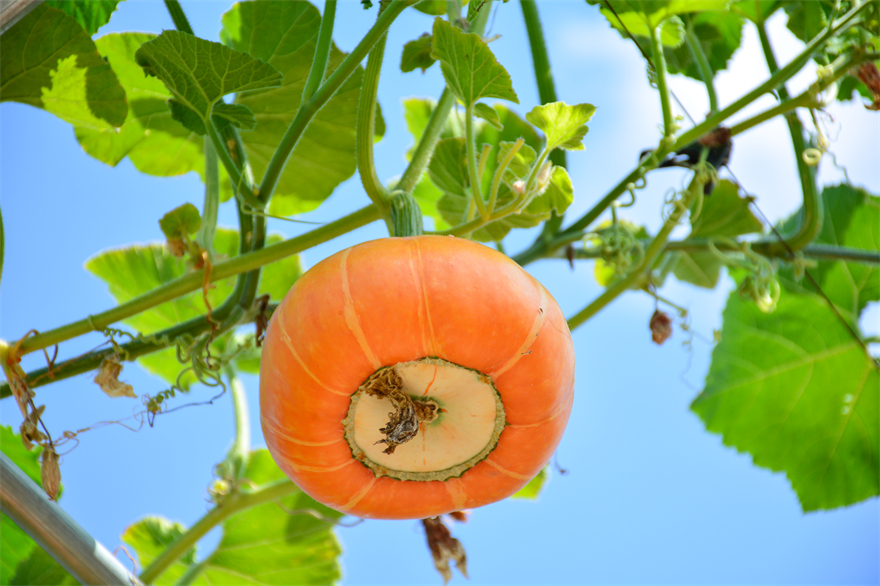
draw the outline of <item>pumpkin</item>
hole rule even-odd
[[[365,242],[331,256],[307,271],[295,284],[273,314],[264,340],[260,376],[261,423],[268,447],[279,466],[305,493],[340,512],[365,518],[394,519],[425,518],[493,503],[517,492],[546,465],[560,441],[573,404],[574,352],[570,331],[559,307],[544,287],[508,257],[485,246],[453,237],[418,236]]]

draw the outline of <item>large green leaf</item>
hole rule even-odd
[[[698,13],[689,19],[685,26],[690,28],[706,59],[713,75],[727,67],[728,62],[740,45],[744,21],[742,17],[730,12],[713,11]],[[665,48],[664,54],[669,73],[682,74],[702,82],[703,79],[691,49],[686,43],[676,48]]]
[[[222,18],[223,26],[220,35],[224,43],[237,50],[243,51],[273,66],[283,74],[283,84],[278,88],[236,96],[236,103],[248,106],[255,116],[257,125],[254,131],[242,135],[248,157],[256,177],[261,177],[300,105],[303,91],[314,55],[321,17],[317,9],[307,2],[242,2],[234,5]],[[356,169],[355,150],[355,136],[358,103],[364,70],[358,68],[313,118],[289,158],[272,197],[270,211],[277,215],[289,215],[314,209],[331,194],[338,184],[350,177]],[[338,67],[345,55],[334,46],[331,50],[327,76]]]
[[[119,304],[148,292],[185,274],[187,269],[184,260],[173,257],[164,245],[157,243],[104,251],[88,260],[84,267],[108,284],[111,294]],[[200,316],[206,313],[202,291],[198,290],[126,319],[124,323],[141,333],[148,335]],[[298,256],[292,256],[266,267],[262,272],[258,294],[268,293],[276,300],[280,300],[300,274],[301,270]],[[183,367],[177,362],[174,350],[168,349],[137,359],[147,370],[169,382],[174,382]],[[214,263],[237,255],[239,243],[238,231],[219,228],[216,232],[214,242]],[[234,290],[235,277],[214,282],[208,296],[211,305],[215,310]],[[281,237],[273,235],[266,240],[268,244],[279,242]],[[181,381],[185,388],[194,380],[189,376]]]
[[[39,547],[35,547],[31,555],[18,566],[14,576],[10,579],[10,584],[15,585],[42,586],[76,586],[80,583],[49,554]]]
[[[135,59],[147,75],[159,78],[174,97],[174,101],[198,115],[204,125],[209,123],[214,107],[223,96],[233,93],[242,93],[281,86],[281,74],[272,66],[244,52],[232,49],[220,43],[211,42],[180,31],[164,31],[161,35],[142,45],[135,54]]]
[[[113,67],[128,97],[129,112],[126,121],[119,130],[78,125],[74,128],[77,139],[88,154],[112,166],[116,165],[127,156],[138,170],[151,175],[170,176],[195,171],[204,174],[203,140],[172,118],[167,102],[172,96],[160,80],[145,75],[134,59],[138,48],[156,36],[143,33],[106,34],[96,41],[97,48]]]
[[[660,26],[660,41],[665,49],[681,46],[684,39],[684,25],[680,17],[682,15],[707,11],[727,11],[729,2],[725,0],[655,0],[648,2],[625,0],[587,0],[591,4],[600,5],[600,11],[614,28],[625,38],[633,35],[646,53],[650,54],[650,44],[647,39],[655,28]]]
[[[823,203],[823,220],[822,229],[814,244],[840,246],[870,251],[880,250],[880,197],[870,194],[866,190],[843,184],[824,188],[821,195]],[[858,316],[869,302],[880,300],[880,270],[875,266],[852,262],[821,260],[817,267],[808,269],[823,291],[853,326],[857,327]],[[815,292],[812,285],[805,279],[796,284],[792,282],[793,274],[791,270],[782,271],[784,285],[793,290]],[[783,232],[792,232],[800,222],[800,214],[796,213],[782,225]]]
[[[146,567],[180,536],[185,532],[185,527],[178,523],[174,523],[164,518],[155,516],[149,516],[128,527],[121,536],[122,541],[133,548],[137,555],[141,566]],[[193,547],[176,561],[151,584],[158,586],[170,586],[177,583],[190,566],[195,562],[196,547]]]
[[[732,238],[740,235],[761,232],[763,228],[762,224],[750,210],[750,199],[741,197],[738,188],[729,180],[721,180],[711,195],[703,198],[703,205],[700,212],[692,221],[690,238],[714,238],[723,237]],[[682,251],[671,254],[678,259],[674,264],[673,273],[678,279],[706,288],[715,288],[720,277],[722,261],[710,252],[692,252]]]
[[[61,10],[75,18],[80,24],[90,35],[94,35],[97,31],[109,21],[120,0],[46,0],[45,4]]]
[[[338,561],[341,549],[329,523],[306,514],[287,514],[285,510],[310,510],[330,519],[338,519],[341,514],[319,504],[300,491],[275,502],[267,503],[244,511],[227,519],[223,524],[223,536],[217,548],[203,560],[184,559],[162,576],[154,584],[173,584],[181,572],[189,570],[193,563],[198,563],[191,584],[312,585],[335,583],[342,577]],[[252,488],[288,480],[272,459],[266,449],[251,452],[246,477]],[[143,565],[150,562],[167,540],[142,530],[143,520],[128,530],[136,533],[136,539],[125,540],[133,547]],[[171,524],[163,520],[166,527]]]
[[[91,38],[75,18],[58,9],[41,3],[0,37],[0,101],[15,101],[41,108],[72,124],[100,129],[107,129],[123,125],[128,111],[125,93],[109,64],[103,60]]]
[[[498,98],[518,103],[518,99],[512,85],[509,74],[497,60],[488,46],[479,35],[465,32],[437,17],[433,29],[433,48],[432,57],[441,61],[441,68],[448,87],[465,106],[472,106],[482,98]]]
[[[784,292],[774,313],[765,313],[733,292],[723,315],[721,341],[714,350],[705,388],[691,406],[712,432],[721,433],[725,444],[750,453],[756,465],[785,472],[805,511],[834,508],[855,503],[880,493],[880,449],[878,435],[880,428],[880,375],[877,365],[820,296]]]

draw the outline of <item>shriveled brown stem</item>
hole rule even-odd
[[[386,368],[374,374],[361,388],[365,392],[369,395],[390,400],[394,407],[394,411],[389,413],[389,422],[379,431],[387,436],[375,443],[388,445],[383,453],[390,454],[394,453],[396,447],[413,439],[418,433],[420,423],[429,423],[435,420],[439,412],[439,407],[435,401],[415,401],[404,392],[402,379],[393,368]]]

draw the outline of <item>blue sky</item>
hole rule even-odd
[[[556,458],[569,474],[554,472],[538,502],[508,501],[475,510],[469,523],[453,528],[468,550],[471,584],[694,583],[877,583],[879,568],[878,499],[839,510],[804,515],[785,476],[752,465],[750,457],[722,445],[720,437],[708,434],[687,407],[701,387],[709,362],[712,335],[733,282],[728,279],[712,293],[669,281],[662,294],[689,309],[695,336],[689,349],[681,330],[662,348],[651,344],[647,326],[654,300],[636,292],[624,296],[574,333],[577,353],[576,400],[570,423]],[[139,174],[126,159],[113,169],[83,154],[67,124],[42,111],[11,102],[0,105],[0,191],[6,235],[6,255],[0,299],[0,338],[17,339],[30,329],[46,330],[108,308],[113,302],[104,285],[81,268],[85,260],[102,249],[162,239],[157,220],[167,211],[187,201],[201,207],[202,186],[196,174],[164,179]],[[147,514],[158,514],[189,525],[205,513],[212,466],[222,459],[233,434],[231,406],[226,400],[174,413],[135,433],[115,425],[83,433],[78,447],[63,458],[64,508],[112,552],[126,526]],[[576,218],[632,168],[640,150],[656,144],[662,116],[636,48],[610,30],[595,8],[576,1],[539,3],[561,100],[598,106],[582,151],[568,154],[576,198],[569,215]],[[344,545],[344,584],[439,584],[417,521],[371,521],[337,532]],[[403,153],[411,143],[402,118],[401,99],[409,96],[438,97],[444,85],[438,69],[401,75],[398,68],[401,45],[431,28],[430,18],[409,9],[390,31],[379,94],[388,131],[375,150],[379,177],[387,180],[404,170]],[[737,139],[730,167],[772,220],[787,216],[800,205],[794,161],[784,124],[778,119]],[[853,104],[830,108],[832,149],[854,183],[880,193],[880,125],[876,116]],[[47,404],[45,419],[51,431],[71,430],[130,416],[140,402],[106,398],[85,375],[39,389],[37,402]],[[510,73],[524,113],[538,102],[519,4],[501,5],[490,21],[493,51]],[[571,316],[600,292],[586,261],[571,272],[564,261],[540,261],[528,267]],[[766,77],[757,37],[748,27],[732,68],[717,80],[721,103],[729,103]],[[127,0],[100,33],[131,30],[155,32],[173,27],[162,3]],[[676,170],[653,175],[628,218],[656,229],[663,192],[682,181]],[[350,50],[376,18],[353,1],[340,2],[334,38],[342,50]],[[328,221],[369,203],[355,175],[304,220]],[[197,34],[215,41],[226,4],[207,1],[184,4]],[[306,267],[354,243],[388,235],[378,222],[304,253]],[[695,118],[709,109],[702,85],[673,77],[672,88]],[[797,53],[800,47],[777,17],[771,27],[780,63]],[[130,364],[122,376],[139,394],[159,392],[164,384]],[[246,377],[255,445],[260,447],[256,377]],[[102,340],[88,336],[63,345],[61,357],[88,351]],[[18,428],[20,413],[10,401],[3,401],[0,422]],[[523,249],[535,236],[532,230],[508,237],[507,251]],[[290,236],[308,228],[272,220],[270,230]],[[819,182],[839,182],[841,174],[825,163]],[[880,331],[877,307],[862,322],[867,331]],[[221,225],[236,223],[229,203],[221,208]],[[814,79],[808,71],[789,85],[803,89]],[[210,389],[195,389],[192,398],[203,401],[213,395]],[[42,357],[28,356],[25,369],[39,367]]]

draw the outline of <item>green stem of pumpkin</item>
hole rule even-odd
[[[377,95],[381,70],[387,37],[385,33],[376,43],[370,52],[362,83],[359,103],[356,136],[356,156],[358,172],[365,191],[370,200],[382,211],[383,216],[387,216],[390,212],[389,196],[376,174],[374,155],[375,118],[377,106]],[[380,16],[384,6],[380,7]]]
[[[309,102],[325,76],[332,44],[332,36],[334,27],[337,4],[337,0],[326,0],[322,17],[312,65],[302,94],[301,106]]]
[[[542,105],[558,101],[548,53],[536,2],[532,0],[521,0],[520,4],[529,42],[539,96]],[[544,222],[539,239],[549,239],[557,233],[563,221],[563,215],[557,214],[554,208],[551,212],[551,218]],[[565,149],[555,149],[550,155],[551,162],[556,166],[567,168],[567,159]]]
[[[657,85],[658,91],[660,96],[664,127],[664,137],[669,137],[674,134],[673,119],[670,99],[667,81],[666,65],[660,38],[660,26],[652,28],[650,38],[652,50],[653,63],[656,75]]]
[[[206,136],[204,140],[205,176],[205,195],[200,227],[195,238],[202,247],[210,253],[213,249],[213,243],[217,220],[219,204],[219,175],[218,156],[211,139]]]
[[[793,250],[799,250],[812,241],[821,231],[823,216],[822,204],[815,177],[815,168],[807,164],[804,160],[803,153],[806,147],[803,126],[794,111],[785,116],[790,133],[803,194],[803,200],[801,224],[793,234],[783,234],[782,239],[786,242],[778,242],[778,247],[783,250],[786,245]],[[779,71],[778,65],[766,32],[766,27],[764,23],[759,23],[757,27],[763,51],[770,73],[774,74]],[[783,102],[789,99],[789,95],[783,82],[776,88],[780,98]]]
[[[174,23],[176,29],[179,31],[194,35],[193,30],[178,0],[165,0],[165,5]]]
[[[714,85],[714,75],[698,39],[693,31],[693,23],[692,18],[688,17],[685,32],[685,40],[697,66],[707,90],[710,112],[716,112],[718,108],[717,94]]]
[[[465,116],[465,128],[466,154],[468,170],[468,174],[472,197],[480,216],[484,221],[488,219],[489,215],[486,203],[483,199],[479,175],[477,168],[477,161],[473,122],[473,109],[475,104],[470,104],[466,107]]]
[[[268,201],[275,189],[288,159],[314,116],[336,92],[357,68],[373,47],[386,33],[391,24],[404,9],[418,1],[416,0],[393,0],[379,17],[376,22],[354,49],[319,87],[308,102],[303,102],[267,166],[259,191],[260,200],[264,203]]]
[[[48,347],[92,331],[101,331],[107,326],[198,289],[202,286],[204,275],[201,270],[180,277],[145,294],[111,309],[75,322],[25,339],[20,346],[21,355]],[[212,282],[252,270],[315,246],[379,219],[381,215],[377,207],[370,205],[340,219],[301,235],[267,247],[214,264],[211,276]]]

